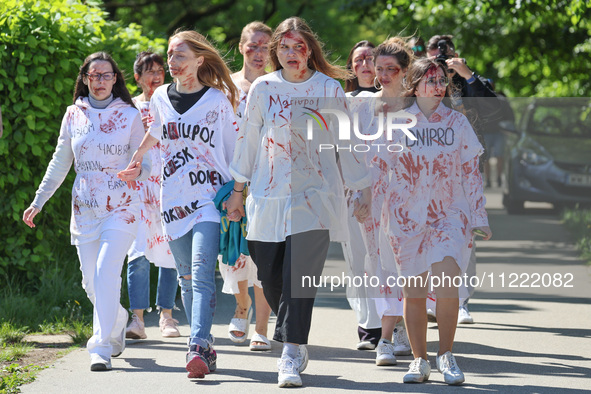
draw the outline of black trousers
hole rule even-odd
[[[265,297],[271,308],[278,318],[273,339],[277,341],[299,344],[307,344],[311,323],[312,311],[317,289],[312,286],[302,286],[303,282],[310,284],[306,277],[319,277],[322,273],[328,250],[330,240],[328,230],[314,230],[286,237],[286,241],[277,243],[272,242],[248,241],[249,252],[258,270],[257,275],[262,284]]]

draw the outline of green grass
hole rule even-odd
[[[17,344],[21,342],[25,336],[27,332],[28,327],[22,327],[18,328],[14,326],[8,322],[3,322],[0,326],[0,345],[4,346],[6,344]]]
[[[75,344],[80,345],[85,345],[88,340],[93,334],[93,330],[92,325],[85,322],[78,321],[74,321],[72,325],[72,329],[70,335]]]
[[[568,208],[564,210],[562,215],[564,223],[568,230],[572,233],[575,238],[577,246],[581,253],[582,258],[586,261],[587,264],[591,264],[591,209],[581,209],[578,207],[573,208]]]
[[[0,393],[19,393],[20,391],[19,386],[31,382],[35,379],[37,373],[47,367],[34,366],[36,365],[21,366],[16,363],[11,364],[11,365],[4,367],[0,371]]]
[[[4,344],[0,350],[0,363],[16,361],[20,359],[24,356],[35,347],[25,343],[19,343],[17,344]]]

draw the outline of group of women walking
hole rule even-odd
[[[278,317],[272,339],[284,343],[278,363],[279,387],[302,386],[301,374],[308,364],[307,346],[316,289],[303,289],[300,277],[321,275],[330,241],[345,242],[353,272],[422,277],[460,274],[465,269],[472,244],[472,230],[479,227],[490,238],[477,159],[482,149],[466,117],[445,105],[443,99],[451,94],[446,68],[431,59],[415,59],[404,39],[392,38],[375,48],[368,42],[359,43],[351,52],[351,72],[328,62],[319,39],[304,21],[294,16],[282,22],[274,31],[257,21],[245,26],[238,49],[245,59],[241,70],[233,75],[218,52],[202,35],[194,31],[177,32],[168,41],[167,64],[174,82],[164,85],[164,64],[156,54],[141,53],[133,70],[143,93],[132,102],[119,67],[107,53],[90,54],[79,70],[73,104],[65,113],[55,153],[34,199],[22,218],[29,225],[64,179],[73,163],[77,174],[73,189],[71,231],[80,258],[84,289],[94,306],[93,336],[88,343],[92,371],[111,370],[111,359],[123,352],[126,337],[145,338],[143,321],[150,260],[161,266],[157,298],[162,336],[180,336],[171,312],[177,288],[171,277],[179,281],[184,309],[191,329],[185,363],[189,378],[202,378],[216,369],[217,356],[211,331],[216,302],[214,277],[220,246],[220,223],[223,215],[235,222],[246,216],[248,248],[233,261],[220,264],[225,292],[236,295],[236,311],[228,330],[231,341],[239,343],[247,340],[253,304],[247,287],[255,285],[256,326],[250,350],[270,350],[266,328],[271,310]],[[359,319],[360,348],[377,346],[377,365],[395,364],[395,354],[414,354],[404,382],[422,382],[429,378],[430,368],[426,353],[426,285],[348,295]],[[418,121],[410,130],[417,136],[425,128],[442,128],[452,135],[439,144],[423,138],[418,143],[400,132],[392,137],[403,149],[399,152],[322,151],[320,141],[337,143],[337,132],[331,125],[319,140],[304,138],[294,113],[297,99],[305,98],[307,109],[318,112],[323,98],[334,98],[346,108],[345,93],[337,79],[345,80],[352,96],[365,99],[348,107],[359,112],[365,134],[374,135],[386,118],[379,113],[405,110]],[[440,343],[436,364],[448,384],[460,384],[464,378],[451,353],[458,307],[457,287],[436,288]],[[129,258],[128,273],[133,321],[126,330],[128,313],[120,304],[121,271],[126,254]],[[226,183],[233,188],[221,214],[214,200]],[[347,229],[361,234],[361,238],[349,237]]]

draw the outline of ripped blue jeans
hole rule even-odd
[[[219,250],[220,224],[212,222],[202,222],[194,225],[193,229],[178,239],[169,241],[169,245],[177,266],[182,300],[185,311],[191,330],[190,345],[197,345],[207,348],[211,339],[210,331],[212,326],[216,303],[215,274],[216,263]],[[190,275],[191,279],[184,278]]]

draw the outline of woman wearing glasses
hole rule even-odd
[[[163,337],[179,337],[180,333],[177,327],[178,321],[172,318],[172,310],[174,306],[178,285],[178,277],[174,260],[167,241],[162,232],[162,222],[160,212],[160,195],[161,181],[160,147],[157,143],[149,152],[152,165],[150,176],[145,182],[138,182],[141,210],[140,221],[136,238],[128,253],[127,277],[130,308],[133,314],[132,319],[126,331],[126,338],[143,339],[147,338],[145,330],[143,314],[145,310],[150,308],[150,261],[159,267],[156,304],[160,314],[159,326]],[[150,110],[150,100],[156,88],[162,85],[165,79],[164,60],[159,54],[145,51],[138,54],[134,66],[134,78],[142,90],[141,94],[133,98],[134,103],[141,113],[144,130],[148,131],[147,122],[151,121]]]
[[[399,275],[405,278],[416,277],[417,281],[407,281],[404,290],[404,315],[414,359],[403,379],[405,383],[425,382],[430,376],[430,367],[427,357],[427,326],[426,299],[428,291],[427,280],[429,272],[433,278],[458,277],[466,270],[472,246],[472,231],[476,229],[483,231],[487,240],[492,236],[488,223],[481,177],[478,167],[478,158],[483,149],[466,117],[462,114],[447,107],[443,102],[444,97],[451,96],[447,71],[433,59],[423,58],[413,62],[406,75],[407,88],[416,101],[404,111],[416,116],[417,124],[410,129],[416,139],[403,135],[398,142],[405,148],[399,153],[389,153],[387,161],[392,174],[386,194],[383,215],[387,241],[394,255]],[[458,310],[458,282],[441,281],[440,286],[435,279],[434,291],[437,297],[437,317],[439,336],[439,351],[435,361],[447,384],[461,384],[465,378],[451,353],[456,329]]]
[[[136,234],[140,213],[137,191],[129,189],[124,182],[119,181],[116,175],[119,170],[126,168],[132,154],[142,141],[144,130],[140,114],[133,104],[122,74],[114,60],[107,53],[99,52],[87,57],[80,69],[74,92],[74,104],[68,107],[62,122],[56,150],[31,205],[23,214],[23,221],[30,227],[35,227],[33,220],[64,180],[73,162],[76,173],[72,194],[71,241],[76,246],[81,265],[83,287],[94,306],[93,333],[87,344],[91,359],[91,371],[102,371],[111,369],[111,358],[120,355],[125,346],[125,328],[129,314],[120,304],[121,271],[125,256]],[[142,163],[137,180],[145,180],[151,171],[149,162]]]

